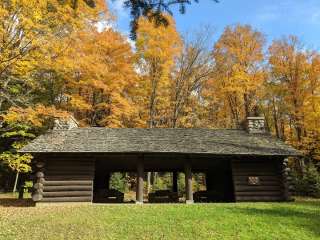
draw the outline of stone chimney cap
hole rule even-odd
[[[247,120],[265,120],[264,116],[255,116],[253,117],[247,117]]]
[[[254,117],[247,117],[247,130],[249,133],[258,134],[262,134],[266,133],[265,122],[265,118],[262,116],[258,116]]]
[[[68,130],[76,128],[80,127],[79,126],[79,124],[75,118],[71,115],[66,119],[60,119],[58,118],[54,120],[54,125],[53,130]]]

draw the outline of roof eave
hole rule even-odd
[[[299,157],[304,156],[300,153],[261,153],[263,154],[257,153],[228,153],[206,152],[184,152],[166,151],[162,152],[152,151],[121,151],[123,152],[117,151],[113,151],[105,152],[101,151],[97,152],[89,151],[46,151],[20,150],[19,153],[40,154],[60,154],[64,153],[71,154],[80,154],[84,153],[89,154],[186,154],[193,155],[191,154],[200,155],[231,156],[259,156],[264,157],[262,156],[268,157],[272,156],[285,157]]]

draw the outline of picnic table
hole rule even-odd
[[[174,202],[179,202],[179,196],[177,192],[173,192],[169,190],[159,190],[148,194],[148,201],[151,203],[157,203]]]

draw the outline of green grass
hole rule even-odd
[[[95,239],[242,239],[271,239],[300,239],[320,239],[320,200],[301,200],[291,203],[250,203],[228,204],[202,204],[186,205],[182,204],[142,205],[79,205],[69,206],[65,205],[57,206],[28,207],[20,206],[20,202],[11,205],[8,201],[0,200],[0,239],[8,240],[15,239],[51,239],[63,240],[82,239],[90,240]]]

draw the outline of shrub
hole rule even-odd
[[[295,189],[296,194],[304,196],[308,196],[313,197],[320,198],[320,174],[314,164],[310,163],[306,168],[303,174],[301,175],[296,174],[298,173],[293,173],[293,182]]]
[[[125,177],[125,173],[115,172],[111,174],[110,181],[110,186],[108,186],[112,189],[115,189],[121,192],[126,192],[127,188],[127,182]]]
[[[180,195],[186,194],[185,193],[185,174],[183,173],[179,173],[178,176],[178,191]]]
[[[153,191],[162,190],[172,189],[172,173],[166,172],[162,173],[158,173],[153,185],[152,188]]]

